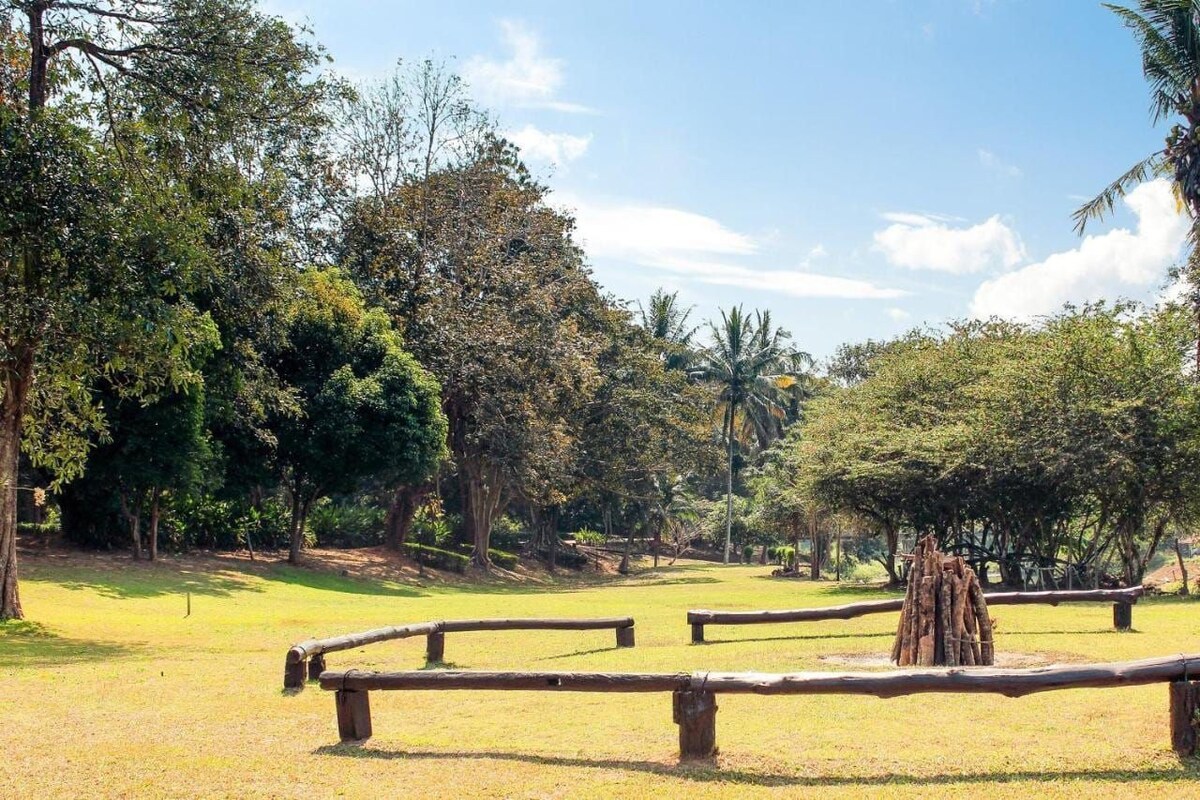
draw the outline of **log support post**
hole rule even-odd
[[[317,654],[311,658],[308,664],[307,673],[309,681],[314,681],[318,679],[321,673],[326,670],[326,664],[324,654]]]
[[[1200,738],[1200,681],[1173,681],[1169,685],[1171,740],[1173,749],[1181,757],[1188,757],[1196,755]]]
[[[1132,627],[1132,604],[1124,602],[1118,602],[1113,604],[1113,622],[1115,630],[1124,631],[1129,631]]]
[[[692,633],[691,639],[693,644],[704,643],[704,625],[700,623],[694,623],[691,625]]]
[[[289,659],[285,665],[284,689],[303,689],[306,677],[306,663],[304,660],[294,661]]]
[[[426,662],[430,664],[440,663],[444,662],[444,655],[445,635],[443,631],[437,631],[427,634],[427,641]]]
[[[335,696],[338,728],[341,741],[361,741],[370,738],[372,734],[372,729],[369,702],[369,691],[337,690]]]
[[[633,625],[625,627],[620,627],[616,628],[616,646],[619,648],[635,646],[635,634]]]
[[[716,733],[716,718],[717,706],[714,693],[702,690],[676,689],[673,694],[673,718],[679,729],[680,760],[707,759],[717,754]]]

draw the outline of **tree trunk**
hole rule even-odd
[[[294,486],[291,491],[291,512],[290,545],[288,562],[292,564],[299,564],[305,520],[308,502]]]
[[[820,568],[822,559],[819,523],[813,522],[810,525],[810,539],[811,543],[810,564],[810,579],[815,581],[820,579]]]
[[[159,488],[155,487],[151,489],[150,525],[148,533],[149,545],[149,560],[153,561],[157,561],[158,543],[158,531],[160,515],[160,498],[161,494]]]
[[[403,486],[394,491],[385,521],[386,541],[387,548],[396,551],[402,551],[410,533],[416,512],[430,492],[430,487],[417,487]]]
[[[22,396],[17,388],[18,378],[8,380],[0,409],[0,620],[22,618],[23,614],[19,596],[17,576],[17,489],[22,415]]]
[[[488,572],[492,566],[488,551],[493,520],[500,503],[503,489],[498,467],[482,463],[477,459],[467,459],[460,463],[460,467],[464,520],[473,544],[471,565]]]
[[[723,558],[723,562],[726,566],[730,563],[731,551],[731,539],[732,525],[734,445],[733,433],[734,421],[734,409],[732,403],[727,408],[726,429],[728,446],[727,457],[727,508],[726,531]]]
[[[132,555],[135,560],[141,560],[142,556],[141,533],[140,524],[141,498],[137,497],[134,503],[130,503],[126,492],[122,489],[120,496],[121,511],[127,522],[132,540]]]
[[[1178,537],[1176,537],[1174,543],[1174,548],[1177,558],[1181,574],[1181,583],[1180,594],[1185,596],[1189,595],[1189,578],[1184,557],[1182,551]]]

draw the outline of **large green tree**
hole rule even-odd
[[[769,313],[755,312],[754,317],[748,316],[740,305],[722,313],[721,323],[710,322],[710,344],[701,352],[699,365],[693,372],[702,381],[714,387],[721,416],[721,428],[727,451],[727,476],[726,531],[723,554],[724,563],[729,564],[732,543],[733,499],[737,437],[740,431],[747,431],[766,443],[777,419],[785,415],[785,402],[779,391],[795,384],[803,358],[791,344],[790,333],[772,325]]]
[[[0,31],[5,37],[1,90],[0,202],[6,207],[0,238],[2,307],[19,310],[0,321],[0,370],[4,377],[0,425],[0,617],[22,616],[17,589],[15,522],[15,468],[22,449],[66,478],[80,469],[89,431],[103,428],[104,418],[89,391],[98,375],[119,375],[118,394],[146,396],[199,381],[188,355],[197,334],[207,337],[212,325],[187,295],[215,261],[206,239],[208,220],[196,209],[194,195],[170,165],[221,151],[249,121],[268,128],[313,99],[307,91],[292,92],[318,56],[283,21],[260,14],[245,0],[106,0],[89,4],[65,0],[10,0],[0,11]],[[25,68],[19,72],[8,68],[17,52]],[[209,149],[193,146],[209,135]]]
[[[301,275],[296,299],[286,313],[286,342],[269,360],[297,402],[297,412],[278,415],[272,423],[278,441],[277,460],[292,503],[290,562],[299,560],[306,518],[314,500],[329,493],[350,491],[368,475],[393,483],[419,483],[429,479],[445,456],[446,420],[441,411],[439,385],[404,349],[385,312],[367,307],[355,286],[335,270],[311,271]]]

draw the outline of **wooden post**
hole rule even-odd
[[[713,692],[687,689],[676,689],[673,693],[673,719],[679,728],[679,746],[681,759],[709,759],[717,753],[716,734],[716,718],[717,706]]]
[[[427,663],[442,663],[444,660],[444,641],[445,635],[443,631],[437,631],[427,634],[427,646],[426,659]]]
[[[306,675],[306,662],[302,660],[293,662],[290,659],[285,665],[284,689],[303,689]]]
[[[349,741],[361,741],[370,738],[372,731],[369,702],[369,691],[337,690],[335,694],[338,727],[340,739],[344,742]]]
[[[1123,602],[1118,602],[1113,604],[1113,623],[1116,630],[1126,631],[1132,629],[1132,604]]]
[[[616,646],[619,648],[635,646],[635,634],[633,625],[626,627],[620,627],[616,628]]]
[[[324,654],[317,654],[309,661],[307,671],[308,679],[313,681],[317,680],[322,672],[326,670],[326,664]]]
[[[692,629],[692,644],[704,643],[704,625],[699,623],[693,623],[691,627]]]
[[[1197,752],[1198,738],[1200,738],[1200,681],[1174,681],[1169,684],[1171,739],[1173,748],[1180,757],[1194,756]]]

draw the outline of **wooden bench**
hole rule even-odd
[[[1195,755],[1200,731],[1200,679],[1200,653],[1103,664],[1055,666],[1029,669],[961,668],[884,672],[726,673],[722,672],[668,673],[490,672],[479,671],[323,672],[319,679],[321,689],[334,692],[339,735],[342,741],[362,741],[372,736],[369,696],[371,691],[420,690],[501,690],[589,692],[671,692],[673,700],[673,722],[678,725],[680,758],[708,758],[716,753],[716,695],[725,693],[773,695],[852,694],[888,698],[919,693],[990,693],[1016,697],[1049,690],[1122,687],[1163,682],[1169,684],[1170,733],[1173,749],[1182,756]]]
[[[703,643],[705,625],[737,625],[847,619],[876,613],[899,612],[903,605],[903,598],[896,598],[824,607],[784,610],[742,611],[719,611],[700,609],[687,611],[687,622],[691,626],[693,643]],[[1076,602],[1113,602],[1114,629],[1127,630],[1132,627],[1132,605],[1145,593],[1142,585],[1128,589],[990,593],[984,595],[988,605],[1046,604],[1056,606],[1061,603]]]
[[[417,636],[427,636],[426,660],[429,665],[444,662],[445,633],[454,632],[518,630],[582,630],[615,629],[617,647],[635,647],[634,619],[630,617],[557,619],[540,618],[453,620],[425,622],[377,629],[335,637],[305,641],[291,647],[286,656],[284,682],[284,689],[303,689],[306,679],[315,680],[326,669],[325,654],[355,648],[374,643]]]

